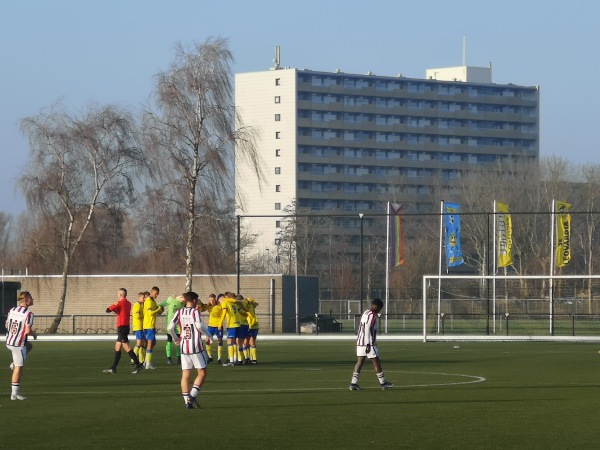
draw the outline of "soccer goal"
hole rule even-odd
[[[600,341],[600,275],[582,276],[578,275],[536,276],[425,275],[422,286],[423,340],[563,340]]]

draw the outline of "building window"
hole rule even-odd
[[[275,81],[275,85],[278,86],[280,85],[280,78],[276,78]]]
[[[275,187],[275,191],[277,192],[281,192],[281,185],[276,185]]]
[[[275,227],[277,228],[281,228],[281,221],[279,220],[275,222]]]
[[[279,175],[280,173],[281,175],[281,168],[279,167],[275,167],[275,174]]]
[[[275,210],[281,210],[281,203],[275,203]]]
[[[275,240],[275,245],[278,246],[281,244],[281,239],[277,238]]]
[[[280,157],[280,149],[276,149],[275,151],[275,155],[276,157]]]
[[[276,104],[280,103],[280,96],[275,96],[275,103],[278,103]]]
[[[280,132],[276,132],[275,134],[275,138],[278,139],[280,139]]]
[[[275,121],[280,121],[281,119],[281,115],[279,114],[275,114]]]
[[[275,257],[275,262],[276,264],[280,264],[281,260],[282,259],[278,256]]]

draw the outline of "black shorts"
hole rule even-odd
[[[172,337],[170,333],[167,333],[167,340],[168,342],[172,342]],[[177,334],[178,337],[180,337],[180,334]]]
[[[130,326],[120,326],[118,327],[117,328],[117,342],[126,343],[130,342],[128,337],[130,332]]]

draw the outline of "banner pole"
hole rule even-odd
[[[437,332],[439,335],[441,326],[440,322],[441,304],[441,286],[442,264],[442,259],[443,237],[443,231],[444,209],[444,200],[441,200],[440,205],[440,236],[439,253],[438,276],[438,296],[437,300],[438,304],[437,315]]]
[[[553,291],[554,261],[554,250],[555,242],[554,244],[555,224],[555,199],[553,199],[551,208],[552,208],[550,216],[551,216],[551,236],[550,243],[551,241],[550,250],[550,268],[549,291],[549,329],[550,335],[553,335],[553,316],[554,310],[553,299],[554,295]]]
[[[492,272],[493,276],[492,285],[492,299],[493,329],[493,333],[496,334],[496,282],[497,262],[496,249],[497,245],[496,241],[497,237],[497,218],[496,214],[497,210],[497,204],[495,199],[493,202],[493,239],[492,245],[493,249],[492,264]]]

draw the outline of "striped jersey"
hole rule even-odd
[[[200,331],[203,329],[203,325],[201,321],[200,313],[196,308],[190,307],[184,307],[176,312],[168,327],[170,333],[173,334],[170,330],[175,330],[179,324],[181,332],[180,339],[181,353],[187,355],[201,353],[204,349]]]
[[[357,342],[357,346],[376,345],[376,337],[378,326],[377,318],[378,318],[377,314],[373,311],[367,309],[363,314],[361,318],[358,333]]]
[[[9,312],[6,324],[7,331],[6,338],[6,345],[20,347],[24,346],[27,341],[27,328],[33,326],[34,315],[27,307],[18,306],[11,309]]]

